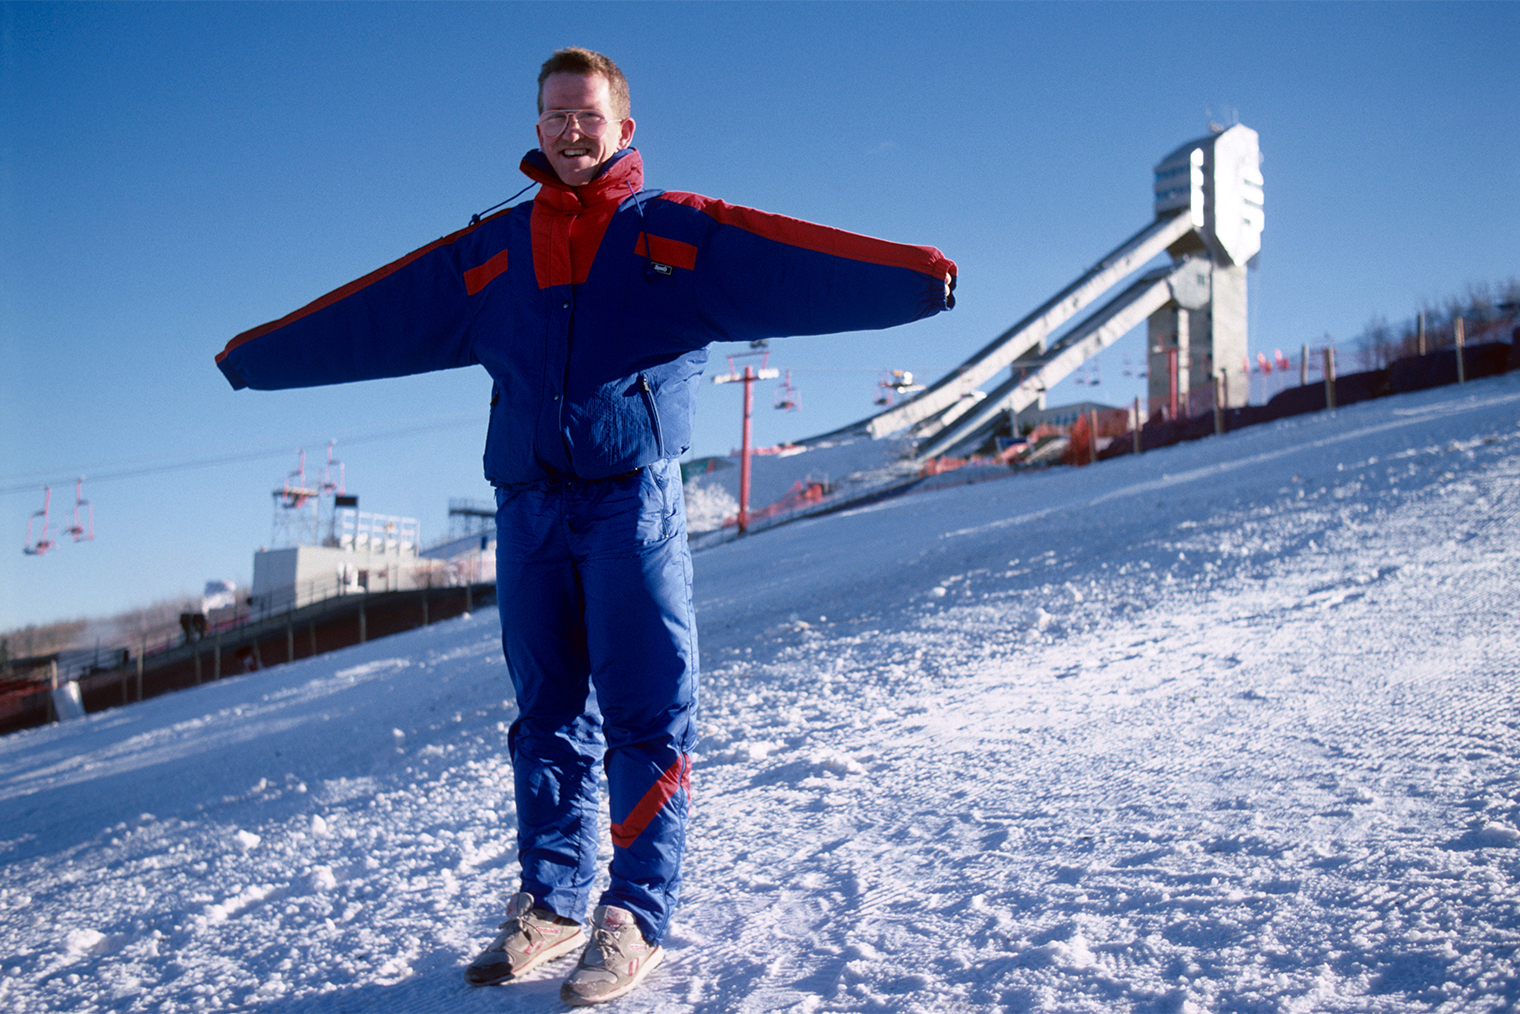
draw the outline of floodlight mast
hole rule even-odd
[[[751,438],[751,422],[753,407],[753,384],[760,380],[776,379],[780,374],[779,369],[767,367],[769,353],[766,347],[766,341],[751,342],[751,352],[728,356],[730,373],[713,377],[713,384],[736,382],[744,384],[740,485],[738,516],[738,529],[741,535],[748,532],[748,505],[750,482]],[[761,369],[757,370],[747,363],[741,375],[733,360],[757,355],[762,357]]]

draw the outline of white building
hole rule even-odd
[[[250,610],[255,617],[282,614],[336,596],[447,587],[495,582],[495,532],[492,526],[458,536],[425,550],[419,550],[419,523],[413,519],[367,513],[339,508],[331,535],[320,545],[299,545],[259,550],[255,555]]]

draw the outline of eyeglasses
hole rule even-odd
[[[599,138],[605,133],[612,122],[622,122],[618,120],[610,120],[597,110],[552,110],[542,114],[538,121],[539,128],[549,137],[559,137],[573,120],[579,132],[586,137],[594,139]]]

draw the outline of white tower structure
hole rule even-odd
[[[1185,211],[1194,228],[1166,248],[1181,272],[1173,286],[1173,299],[1148,317],[1149,400],[1152,407],[1167,405],[1167,415],[1193,416],[1212,405],[1214,378],[1223,378],[1222,390],[1227,406],[1242,406],[1249,398],[1247,299],[1247,270],[1259,252],[1264,224],[1263,191],[1258,134],[1249,128],[1239,124],[1177,148],[1155,167],[1155,214],[1159,220]]]

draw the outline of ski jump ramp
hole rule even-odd
[[[896,434],[909,437],[914,461],[977,450],[1006,416],[1043,403],[1045,392],[1144,320],[1148,322],[1151,404],[1166,403],[1176,412],[1177,398],[1220,380],[1231,404],[1244,404],[1249,379],[1241,365],[1246,357],[1246,266],[1257,254],[1264,222],[1258,140],[1256,132],[1238,124],[1183,145],[1155,166],[1154,220],[1104,256],[1093,267],[936,382],[907,400],[850,426],[801,442],[806,445],[860,436],[878,439]],[[1063,334],[1053,338],[1069,321],[1165,252],[1172,263],[1148,270]],[[1005,374],[989,391],[983,388]]]

